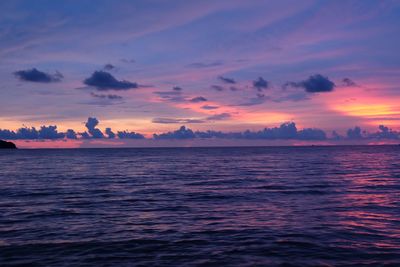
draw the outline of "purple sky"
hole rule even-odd
[[[195,131],[204,132],[209,130],[239,133],[248,129],[253,132],[276,127],[286,122],[295,122],[297,129],[316,128],[323,130],[329,140],[334,139],[333,129],[339,134],[341,140],[350,139],[347,130],[359,125],[363,137],[375,139],[400,130],[400,1],[377,1],[234,1],[120,1],[30,1],[0,1],[0,129],[14,131],[24,126],[39,128],[43,125],[57,125],[57,130],[64,133],[73,128],[81,145],[93,144],[132,145],[124,138],[119,138],[117,132],[139,133],[148,138],[154,133],[174,132],[183,125]],[[92,140],[94,136],[85,125],[89,117],[97,118],[99,122],[95,127],[103,134],[101,140]],[[56,146],[53,140],[49,145],[39,137],[42,141],[32,146]],[[106,133],[108,126],[117,136],[110,139]],[[70,146],[63,134],[61,146]],[[303,136],[285,139],[306,141]],[[223,142],[232,142],[233,136]],[[162,142],[177,142],[173,139]]]

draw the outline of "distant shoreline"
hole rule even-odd
[[[0,149],[17,149],[17,146],[12,142],[1,140],[0,141]]]
[[[224,148],[228,149],[241,148],[322,148],[345,147],[396,147],[400,147],[400,144],[342,144],[340,145],[275,145],[277,146],[272,145],[258,146],[254,145],[254,146],[249,145],[241,146],[147,146],[139,147],[141,146],[121,147],[89,147],[67,148],[50,147],[38,148],[18,148],[18,150],[86,150],[109,149],[188,149],[186,150],[193,149],[219,149]]]

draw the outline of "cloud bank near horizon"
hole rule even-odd
[[[283,123],[278,127],[267,128],[257,131],[253,131],[247,130],[239,132],[227,132],[210,130],[204,131],[194,131],[184,126],[174,131],[169,131],[164,133],[154,134],[148,139],[142,134],[131,131],[117,131],[115,134],[112,129],[107,127],[104,132],[98,128],[99,120],[93,117],[89,117],[85,124],[87,131],[81,132],[77,132],[73,129],[69,129],[65,132],[59,132],[57,125],[41,126],[38,130],[34,127],[22,127],[15,131],[6,129],[0,129],[0,139],[11,140],[63,140],[70,139],[74,140],[103,139],[143,139],[166,140],[208,139],[227,139],[250,140],[294,140],[311,141],[334,140],[400,140],[400,132],[395,131],[381,124],[376,132],[369,132],[357,126],[353,128],[348,129],[345,135],[341,135],[334,131],[329,135],[323,130],[316,128],[310,128],[298,129],[295,122],[287,122]]]

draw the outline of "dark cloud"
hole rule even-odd
[[[102,99],[115,100],[119,100],[124,98],[118,95],[112,94],[97,94],[92,92],[91,95],[93,97]]]
[[[68,129],[66,133],[65,132],[65,137],[68,139],[77,139],[77,135],[75,131],[72,129]]]
[[[201,107],[202,109],[209,110],[214,110],[220,108],[218,106],[206,105],[205,105]]]
[[[179,129],[175,131],[153,135],[153,139],[182,139],[205,138],[239,139],[254,140],[328,140],[326,133],[322,129],[308,128],[298,130],[294,122],[282,123],[279,127],[266,128],[259,131],[252,131],[248,130],[240,132],[202,131],[198,131],[194,132],[190,129],[183,126]],[[120,139],[146,139],[143,135],[139,133],[127,131],[118,131],[116,135],[110,128],[105,128],[106,137],[100,130],[96,128],[99,122],[96,118],[89,118],[85,125],[89,130],[78,134],[71,128],[64,133],[57,130],[57,126],[41,126],[39,130],[34,127],[23,127],[15,131],[4,129],[0,129],[0,139],[9,140],[46,140],[69,139],[82,139],[105,138],[113,139],[118,137]],[[380,125],[377,132],[369,133],[364,131],[359,127],[355,127],[348,130],[346,136],[342,136],[333,130],[330,140],[400,140],[400,132],[397,132],[384,125]],[[229,118],[229,114],[225,113],[221,113],[203,120],[193,119],[175,119],[161,118],[153,120],[159,123],[202,123],[212,120],[225,119]]]
[[[195,97],[189,100],[191,101],[189,102],[198,103],[207,101],[207,99],[201,96],[197,96],[199,97]]]
[[[269,128],[265,128],[264,130],[256,132],[244,132],[244,137],[248,139],[278,139],[287,140],[291,139],[300,140],[322,140],[326,139],[326,135],[324,131],[317,129],[305,129],[298,131],[295,122],[289,122],[280,125],[279,127]]]
[[[118,131],[117,134],[118,138],[121,139],[145,139],[145,137],[141,134],[135,132],[123,131]]]
[[[16,138],[19,139],[30,139],[32,140],[37,139],[39,138],[39,134],[37,130],[34,127],[30,128],[24,127],[19,129],[18,129],[16,133]]]
[[[295,123],[293,122],[282,123],[279,127],[265,128],[264,130],[256,132],[245,132],[244,137],[252,139],[281,139],[286,140],[290,139],[303,140],[322,140],[326,138],[325,134],[322,130],[316,129],[305,129],[298,131]]]
[[[19,140],[17,139],[26,140],[32,140],[39,139],[39,134],[37,130],[34,127],[30,128],[24,127],[19,129],[15,132],[10,130],[1,130],[0,128],[0,139],[13,140]]]
[[[25,81],[43,83],[60,82],[63,77],[62,73],[56,72],[55,74],[51,74],[40,71],[35,68],[31,69],[25,70],[22,70],[14,72],[14,76],[15,74],[20,80]]]
[[[357,86],[357,84],[352,80],[348,78],[344,78],[342,81],[343,86],[350,87]]]
[[[379,125],[379,131],[370,135],[369,137],[375,139],[396,139],[394,140],[400,139],[400,132],[393,131],[393,130],[383,125]]]
[[[116,135],[115,134],[112,130],[111,128],[107,128],[106,127],[105,132],[109,139],[114,139]]]
[[[297,130],[296,126],[294,122],[289,122],[287,123],[281,124],[280,127],[270,128],[265,128],[263,132],[264,132],[265,137],[270,137],[273,139],[295,139],[297,135]]]
[[[16,133],[13,131],[5,129],[0,129],[0,139],[10,140],[14,140],[18,138],[16,138]]]
[[[323,76],[319,74],[318,74],[311,76],[306,80],[302,82],[302,84],[306,91],[311,93],[324,92],[330,92],[334,90],[335,84],[326,77]]]
[[[92,138],[103,138],[104,136],[100,129],[96,128],[96,127],[99,123],[99,121],[95,118],[89,117],[85,125],[88,130],[88,131]]]
[[[332,139],[336,140],[340,140],[345,139],[345,137],[341,135],[334,130],[333,132],[332,130]]]
[[[294,122],[288,122],[280,125],[279,127],[267,128],[261,131],[251,132],[253,131],[246,131],[241,134],[242,138],[247,139],[266,139],[273,140],[278,139],[287,140],[291,139],[298,140],[320,140],[326,138],[325,134],[322,130],[316,129],[306,129],[298,131],[296,126]]]
[[[212,85],[211,88],[215,90],[220,92],[224,90],[225,89],[221,86],[217,85]]]
[[[160,134],[154,134],[153,137],[155,139],[192,139],[196,137],[192,130],[188,129],[184,126],[181,126],[180,129],[173,132],[169,132]]]
[[[362,131],[360,127],[357,126],[352,129],[348,129],[347,134],[347,138],[350,139],[362,139],[363,137]]]
[[[234,79],[226,77],[220,76],[217,78],[225,83],[232,84],[236,84],[236,81]]]
[[[82,139],[89,139],[92,137],[86,132],[82,132],[84,133],[79,133]]]
[[[327,135],[326,134],[323,130],[311,128],[305,128],[307,129],[303,129],[297,132],[297,138],[301,140],[323,140],[327,139]]]
[[[371,133],[369,133],[366,131],[357,126],[353,128],[348,129],[346,135],[347,139],[355,140],[366,139],[377,139],[396,140],[400,139],[400,132],[397,132],[384,125],[379,125],[378,130],[378,131]],[[340,138],[343,139],[344,137]]]
[[[121,81],[118,80],[113,76],[109,73],[104,71],[95,71],[90,77],[84,80],[84,84],[95,87],[96,89],[100,91],[113,90],[125,90],[134,89],[139,87],[137,83],[130,82],[125,80]]]
[[[265,89],[268,89],[269,85],[269,82],[264,79],[261,77],[260,76],[257,80],[253,81],[253,87],[257,89],[259,91],[261,91]]]
[[[225,120],[231,118],[231,115],[228,113],[220,113],[222,114],[217,114],[207,117],[206,119],[210,121]]]
[[[17,132],[12,131],[8,130],[0,130],[0,138],[4,139],[15,140],[21,139],[22,140],[29,140],[46,139],[50,140],[61,139],[65,137],[65,133],[61,133],[57,131],[57,126],[41,126],[39,130],[38,131],[35,127],[27,128],[29,127],[24,127],[17,130]]]
[[[173,87],[173,90],[176,91],[181,91],[184,89],[180,88],[182,87],[177,86]]]
[[[115,66],[109,63],[107,64],[105,64],[103,68],[105,70],[110,71],[116,68],[115,67]]]
[[[243,132],[232,132],[226,133],[219,131],[198,131],[194,132],[183,125],[179,130],[173,132],[169,132],[161,134],[155,134],[153,139],[183,139],[206,138],[240,139],[257,140],[257,139],[274,140],[280,139],[283,140],[324,140],[327,138],[325,132],[322,130],[309,128],[298,131],[294,122],[290,122],[282,124],[278,127],[270,128],[266,128],[260,131],[251,131],[247,130]]]
[[[223,65],[224,64],[220,61],[215,61],[206,63],[202,62],[198,62],[192,63],[188,65],[187,66],[187,67],[194,68],[208,68],[215,67]]]
[[[230,139],[241,139],[242,137],[241,133],[226,133],[219,131],[207,130],[209,131],[196,131],[195,133],[195,137],[197,138],[206,139],[211,138]]]
[[[326,77],[319,74],[316,74],[311,76],[306,80],[299,82],[289,82],[284,85],[284,88],[289,87],[293,87],[304,88],[305,91],[309,93],[329,92],[333,91],[336,85]]]
[[[57,126],[41,126],[41,127],[38,133],[39,137],[39,139],[61,139],[65,137],[65,133],[61,133],[57,131]]]
[[[171,118],[155,118],[151,121],[154,123],[165,124],[182,124],[186,123],[188,124],[199,123],[203,123],[206,121],[199,119],[189,119]]]
[[[81,138],[85,139],[98,138],[103,138],[114,139],[117,137],[120,139],[144,139],[145,137],[141,134],[135,132],[123,131],[118,131],[116,135],[111,128],[106,128],[105,131],[107,137],[97,128],[96,127],[99,123],[99,121],[95,118],[93,118],[89,117],[85,125],[87,127],[88,131],[88,132],[81,133]]]

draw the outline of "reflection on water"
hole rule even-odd
[[[387,265],[400,266],[400,146],[380,146],[376,147],[312,147],[145,149],[32,150],[0,151],[0,164],[2,168],[0,175],[0,264],[88,265],[238,265],[242,266],[291,264],[296,266],[319,265]]]

